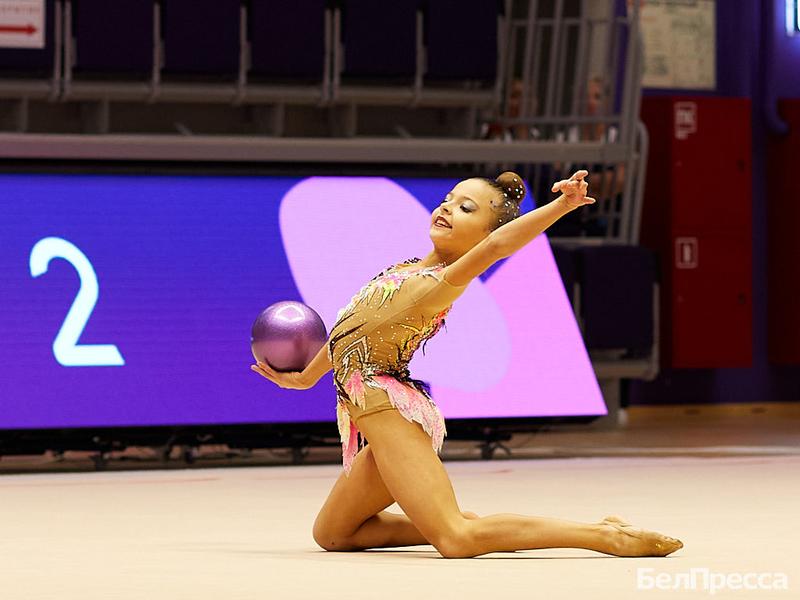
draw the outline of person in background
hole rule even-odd
[[[589,178],[597,190],[598,204],[583,214],[575,214],[561,224],[566,235],[582,235],[604,237],[608,232],[609,226],[608,217],[603,213],[604,203],[614,203],[614,209],[618,214],[622,205],[622,195],[625,183],[625,163],[607,164],[599,164],[555,163],[553,177],[560,177],[565,173],[578,169],[589,170]],[[591,141],[612,144],[618,141],[619,131],[616,126],[603,123],[580,123],[556,131],[553,140],[560,142],[577,143]],[[581,114],[585,116],[597,116],[610,114],[607,104],[608,98],[604,88],[604,79],[600,76],[594,76],[588,81],[586,89],[585,107]],[[559,227],[553,231],[559,234]]]

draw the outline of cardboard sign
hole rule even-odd
[[[45,0],[0,0],[0,48],[16,48],[43,49],[45,45]]]

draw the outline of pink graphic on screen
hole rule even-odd
[[[419,350],[409,365],[413,377],[430,382],[433,397],[447,418],[604,415],[608,412],[545,234],[541,235],[505,261],[485,281],[477,278],[454,304],[446,320],[446,326],[426,346],[424,355]],[[425,257],[433,247],[429,237],[430,213],[410,192],[390,179],[379,177],[313,177],[303,180],[288,191],[281,202],[279,218],[285,253],[299,292],[305,302],[319,313],[330,332],[339,309],[371,278],[389,265],[414,257]]]

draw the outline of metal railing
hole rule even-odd
[[[593,240],[638,244],[641,201],[648,147],[647,132],[638,117],[641,99],[643,52],[639,23],[639,3],[632,3],[630,14],[616,15],[614,2],[602,3],[581,0],[577,15],[567,15],[565,0],[551,0],[543,17],[543,0],[527,0],[526,12],[511,19],[507,55],[518,57],[516,63],[510,65],[506,75],[503,115],[496,121],[514,136],[555,143],[568,142],[575,148],[598,141],[618,149],[617,158],[610,160],[600,156],[588,161],[575,157],[568,166],[554,156],[549,160],[533,159],[523,168],[532,188],[539,195],[550,187],[548,179],[569,177],[568,169],[588,168],[591,180],[602,179],[607,190],[594,186],[593,194],[599,193],[598,204],[582,214],[587,219],[603,220],[607,229]],[[582,235],[563,242],[592,243],[588,236]]]

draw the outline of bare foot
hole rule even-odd
[[[602,520],[600,524],[604,524],[615,523],[622,525],[631,525],[626,521],[618,516],[613,515],[611,516],[607,516]]]
[[[666,556],[683,547],[683,543],[678,539],[632,526],[620,517],[616,516],[607,516],[599,524],[604,525],[615,532],[615,551],[611,553],[618,556]]]

